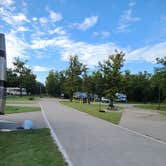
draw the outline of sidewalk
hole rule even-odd
[[[113,125],[110,123],[100,119],[96,118],[84,113],[62,105],[58,103],[58,101],[54,99],[43,99],[41,102],[44,111],[49,122],[61,143],[71,160],[74,166],[157,166],[165,166],[166,160],[166,145],[153,140],[149,139]]]

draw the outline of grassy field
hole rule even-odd
[[[6,106],[5,114],[19,113],[26,112],[30,112],[39,111],[42,109],[39,107],[27,107],[23,106],[25,107],[21,106]]]
[[[68,106],[72,107],[82,112],[85,112],[96,117],[100,118],[113,123],[115,124],[119,124],[119,122],[121,118],[122,112],[111,111],[103,113],[101,112],[99,112],[99,105],[95,104],[87,104],[77,103],[65,101],[60,101],[60,103],[65,105]],[[106,109],[107,106],[105,105],[100,106],[103,108],[101,109]]]
[[[153,110],[157,110],[158,105],[156,104],[138,104],[133,106],[137,108],[149,109]],[[162,111],[166,111],[166,104],[161,104],[160,109]]]
[[[0,165],[5,166],[67,166],[67,165],[64,161],[62,156],[57,147],[53,142],[52,137],[51,139],[50,133],[48,129],[36,129],[34,130],[25,130],[19,131],[5,132],[0,132]]]
[[[23,103],[21,104],[26,103],[32,103],[36,102],[39,98],[39,96],[21,96],[23,97],[17,96],[7,96],[6,99],[6,103]]]

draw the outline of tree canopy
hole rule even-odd
[[[34,94],[43,93],[44,91],[44,85],[41,83],[37,82],[36,77],[37,76],[33,74],[32,70],[28,67],[27,66],[27,61],[23,61],[18,58],[17,57],[13,63],[14,67],[14,69],[7,69],[7,87],[19,87],[20,89],[20,93],[22,96],[22,88],[26,88],[28,94]]]

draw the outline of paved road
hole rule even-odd
[[[163,141],[166,142],[166,116],[164,116],[158,113],[157,111],[149,110],[134,108],[132,104],[127,104],[122,106],[126,109],[124,109],[122,118],[120,122],[120,125],[128,128],[141,133]]]
[[[74,165],[75,166],[166,166],[166,144],[162,144],[149,139],[138,135],[116,126],[108,122],[91,116],[87,114],[59,104],[57,100],[53,99],[42,99],[41,104],[45,112],[47,118],[60,141]]]

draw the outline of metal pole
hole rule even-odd
[[[0,33],[0,113],[1,115],[4,114],[5,107],[6,95],[6,52],[5,39],[5,35]]]

